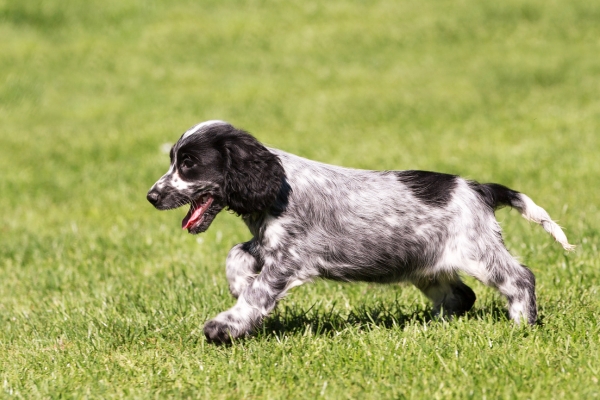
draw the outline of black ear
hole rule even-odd
[[[225,196],[228,207],[235,212],[241,215],[246,215],[267,210],[275,201],[283,182],[284,174],[283,168],[278,157],[272,153],[252,136],[245,132],[237,130],[234,134],[228,137],[223,143],[224,157]]]

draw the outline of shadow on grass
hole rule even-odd
[[[417,305],[414,311],[406,312],[407,306],[396,303],[363,304],[349,311],[337,310],[335,304],[328,310],[321,309],[313,305],[307,310],[287,306],[278,310],[263,323],[256,333],[261,336],[291,334],[332,336],[347,329],[364,329],[368,330],[374,327],[388,329],[398,328],[403,329],[410,325],[421,325],[433,322],[441,322],[442,318],[433,316],[431,309]],[[507,309],[499,302],[494,302],[482,308],[474,308],[465,315],[468,319],[477,320],[490,320],[494,322],[509,321]]]
[[[349,328],[356,329],[368,329],[374,326],[385,328],[403,327],[409,324],[426,323],[433,319],[430,310],[418,309],[411,313],[403,313],[396,302],[390,305],[379,303],[381,304],[369,305],[363,304],[349,311],[344,312],[336,308],[335,303],[329,310],[319,309],[314,305],[306,311],[298,308],[286,307],[279,309],[269,318],[265,321],[262,327],[262,333],[279,335],[284,334],[305,334],[310,333],[316,335],[331,335]]]

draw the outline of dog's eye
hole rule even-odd
[[[184,168],[188,169],[193,167],[195,164],[194,160],[190,157],[189,156],[185,156],[182,161],[181,164]]]

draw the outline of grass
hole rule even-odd
[[[585,0],[432,1],[172,1],[84,1],[0,0],[0,287],[0,396],[8,398],[445,398],[592,398],[600,396],[599,260],[600,110],[600,8]],[[368,169],[428,169],[460,174],[475,180],[500,182],[528,194],[557,218],[579,250],[567,256],[539,227],[529,225],[514,212],[498,211],[508,247],[536,272],[541,324],[532,328],[516,327],[506,319],[503,300],[493,291],[469,280],[479,297],[474,309],[465,317],[449,322],[431,320],[427,301],[413,287],[321,282],[294,289],[254,338],[226,347],[207,344],[200,329],[204,321],[231,305],[223,265],[229,247],[250,237],[240,220],[223,212],[208,232],[195,238],[177,230],[185,211],[157,212],[144,200],[147,189],[167,169],[168,157],[160,149],[196,122],[219,117],[248,130],[269,145],[325,162]]]

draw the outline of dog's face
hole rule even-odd
[[[275,201],[279,192],[284,174],[283,169],[278,158],[249,134],[221,121],[208,121],[195,126],[182,135],[170,152],[171,161],[169,170],[153,185],[147,195],[147,200],[160,210],[167,210],[190,204],[190,210],[182,222],[182,228],[193,234],[206,231],[218,213],[226,207],[241,215],[247,215],[268,210]]]
[[[196,126],[184,134],[170,150],[170,169],[153,186],[148,193],[147,198],[158,210],[167,210],[189,204],[190,208],[182,223],[182,229],[187,229],[189,233],[196,234],[206,231],[216,216],[226,205],[224,195],[223,157],[215,144],[213,135],[203,135],[200,129]]]

